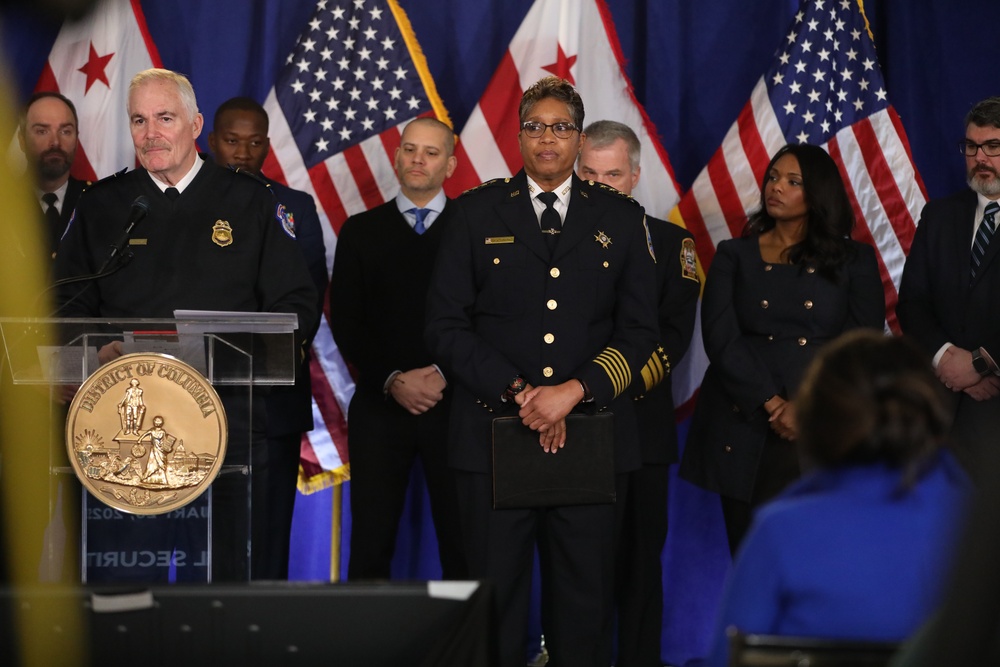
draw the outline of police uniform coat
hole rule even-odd
[[[611,664],[614,507],[606,505],[491,510],[491,428],[493,417],[517,414],[517,405],[500,402],[505,389],[519,373],[530,385],[556,385],[577,378],[586,383],[594,399],[574,409],[614,411],[615,463],[619,473],[635,469],[641,464],[630,385],[653,350],[657,339],[654,267],[646,238],[642,208],[611,188],[572,177],[569,203],[557,244],[550,256],[523,170],[511,178],[492,181],[457,199],[454,223],[443,241],[429,291],[427,340],[436,360],[443,365],[454,387],[449,434],[449,463],[457,469],[463,532],[472,576],[494,580],[500,667],[524,665],[531,559],[536,545],[541,556],[547,644],[553,663],[582,666]]]
[[[978,194],[968,189],[943,199],[931,201],[924,207],[903,272],[896,311],[903,333],[914,337],[931,356],[948,342],[970,351],[983,346],[995,360],[1000,358],[1000,315],[996,312],[1000,298],[1000,244],[995,237],[988,247],[975,279],[970,281],[970,259]],[[994,446],[1000,427],[1000,398],[979,402],[961,392],[952,395],[953,416],[952,438],[958,446],[961,455]]]
[[[765,441],[771,431],[763,403],[775,395],[793,399],[804,372],[820,347],[848,329],[859,327],[883,328],[885,315],[884,294],[873,247],[849,240],[850,256],[832,283],[811,267],[766,263],[761,257],[757,235],[720,242],[707,278],[702,307],[702,335],[710,364],[704,378],[679,473],[685,479],[724,496],[750,502]]]
[[[228,310],[256,312],[286,312],[298,314],[300,332],[311,331],[317,318],[316,292],[290,229],[279,219],[276,198],[259,180],[206,162],[179,198],[171,202],[143,168],[111,177],[92,185],[78,200],[76,217],[64,237],[56,263],[56,278],[90,275],[98,270],[125,228],[134,200],[141,194],[149,199],[150,211],[134,228],[128,251],[134,256],[121,270],[98,280],[61,286],[57,294],[61,316],[121,318],[139,317],[172,318],[174,309]]]
[[[654,289],[655,278],[641,207],[605,185],[590,185],[573,175],[571,199],[559,241],[551,260],[530,199],[524,170],[511,178],[489,182],[456,200],[456,222],[443,242],[429,294],[427,340],[435,358],[457,382],[452,410],[449,462],[458,469],[480,472],[491,471],[491,427],[494,416],[517,413],[517,406],[503,404],[500,396],[518,373],[532,386],[557,385],[575,377],[585,382],[593,395],[592,409],[610,409],[615,415],[615,462],[619,472],[637,468],[640,460],[632,400],[627,390],[653,350],[657,338]]]

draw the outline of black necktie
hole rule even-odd
[[[995,216],[1000,209],[1000,205],[996,202],[991,202],[985,209],[984,217],[978,228],[974,241],[971,254],[971,274],[970,279],[974,279],[991,240],[995,231]]]
[[[541,216],[540,223],[540,229],[545,236],[546,244],[551,254],[557,244],[558,236],[561,232],[561,220],[559,215],[553,206],[558,196],[553,192],[542,192],[537,197],[538,200],[544,203],[546,207]]]
[[[169,187],[165,190],[165,194],[171,201],[175,201],[178,198],[180,193],[177,188],[173,187]]]
[[[46,204],[45,215],[50,227],[50,229],[54,234],[58,227],[60,219],[60,214],[55,205],[59,197],[54,193],[50,192],[42,195],[42,201]]]

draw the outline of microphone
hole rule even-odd
[[[139,195],[132,203],[130,213],[124,231],[116,243],[112,246],[110,254],[97,272],[97,275],[101,275],[111,264],[116,258],[120,258],[124,253],[130,239],[131,233],[136,224],[146,217],[150,210],[150,203],[147,197],[143,195]]]

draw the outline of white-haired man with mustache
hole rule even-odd
[[[141,168],[117,174],[96,183],[81,196],[74,216],[61,243],[56,263],[56,278],[94,275],[108,260],[109,252],[124,231],[138,196],[146,197],[149,212],[133,227],[127,249],[117,257],[131,260],[111,263],[101,279],[64,284],[56,294],[62,317],[130,318],[134,317],[171,318],[176,309],[296,313],[299,333],[311,331],[318,315],[316,290],[294,235],[294,222],[261,178],[221,167],[199,156],[195,142],[204,125],[192,86],[184,76],[168,70],[150,69],[136,74],[129,87],[127,110],[135,152]],[[213,580],[245,580],[250,576],[245,555],[246,536],[234,532],[242,520],[237,513],[246,508],[246,497],[225,496],[218,479],[213,486],[214,538]],[[229,401],[222,395],[228,414],[230,435],[226,462],[243,464],[247,459],[252,424],[253,485],[266,483],[263,430],[266,418],[258,401],[249,414],[247,402]],[[99,350],[103,362],[122,353],[121,341],[114,341]]]
[[[1000,240],[992,239],[1000,214],[1000,97],[990,97],[975,104],[965,118],[965,136],[957,145],[965,159],[969,189],[928,203],[923,211],[904,270],[896,310],[903,332],[916,338],[932,355],[937,375],[951,395],[954,420],[950,438],[974,475],[986,447],[995,447],[1000,427],[1000,367],[1000,314],[996,308],[1000,294]]]

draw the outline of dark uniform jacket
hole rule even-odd
[[[134,257],[120,270],[99,280],[65,285],[56,293],[62,316],[122,318],[139,317],[172,318],[174,309],[195,309],[297,313],[300,332],[312,331],[317,315],[317,295],[287,221],[279,219],[278,201],[259,180],[206,162],[184,192],[173,202],[162,193],[145,170],[140,169],[102,180],[89,188],[78,200],[75,218],[62,241],[56,264],[56,278],[93,274],[100,267],[125,228],[134,201],[140,194],[149,198],[150,212],[133,229],[128,250]]]
[[[760,457],[770,427],[763,403],[776,394],[788,399],[794,398],[805,370],[820,347],[848,329],[859,327],[883,328],[885,315],[884,294],[873,247],[852,241],[852,256],[840,269],[833,283],[811,267],[763,262],[757,235],[720,242],[707,278],[702,307],[702,335],[710,364],[702,384],[680,471],[682,477],[707,489],[742,501],[750,498]]]
[[[687,230],[666,221],[647,216],[646,220],[656,257],[656,278],[655,289],[659,299],[658,305],[659,341],[639,376],[634,378],[632,390],[640,435],[640,441],[643,464],[671,464],[678,460],[678,444],[674,412],[671,371],[685,354],[692,339],[700,290],[693,236]]]
[[[555,385],[577,377],[585,382],[595,398],[585,409],[609,409],[615,413],[616,467],[620,472],[637,468],[640,462],[630,385],[650,355],[657,340],[654,267],[645,236],[642,207],[616,191],[600,184],[590,185],[573,176],[569,206],[557,246],[551,260],[531,202],[524,170],[511,178],[492,181],[463,195],[455,203],[455,220],[442,243],[429,293],[427,341],[435,359],[444,366],[449,378],[457,379],[450,423],[449,464],[472,472],[490,472],[491,422],[495,416],[518,413],[515,405],[501,404],[501,394],[518,373],[532,386]]]

